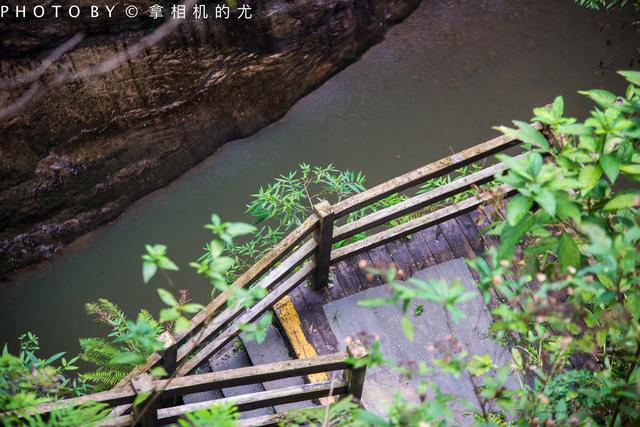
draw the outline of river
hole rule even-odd
[[[492,126],[531,117],[531,108],[551,102],[556,95],[563,94],[570,114],[584,114],[589,105],[576,92],[581,89],[604,88],[621,93],[626,85],[614,70],[640,68],[640,36],[631,26],[630,17],[588,11],[574,5],[571,0],[426,0],[410,18],[390,30],[385,41],[366,52],[360,59],[297,103],[282,120],[243,140],[228,143],[213,156],[165,188],[151,194],[131,206],[121,217],[75,242],[54,259],[9,278],[0,289],[0,343],[5,342],[15,351],[18,336],[26,330],[39,334],[44,354],[59,351],[78,352],[77,338],[100,333],[84,312],[83,304],[103,296],[117,303],[131,316],[141,307],[156,313],[161,305],[154,289],[163,283],[142,284],[140,257],[147,242],[167,244],[170,257],[183,268],[172,276],[178,287],[190,288],[192,300],[206,304],[210,287],[186,265],[198,257],[209,236],[203,225],[215,211],[226,220],[246,220],[243,212],[251,194],[280,173],[287,172],[301,162],[362,170],[372,185],[497,135]]]

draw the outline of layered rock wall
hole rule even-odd
[[[387,27],[409,15],[420,0],[262,0],[253,2],[253,20],[188,20],[158,45],[122,64],[112,72],[55,88],[19,114],[0,123],[0,275],[50,256],[74,238],[119,215],[133,201],[173,180],[212,153],[225,142],[248,135],[281,117],[296,101],[383,38]],[[0,78],[5,79],[36,68],[52,49],[82,30],[85,34],[83,41],[54,65],[40,80],[45,85],[61,70],[79,70],[101,62],[132,45],[159,25],[148,17],[88,19],[85,15],[78,19],[5,19],[1,20]],[[24,95],[27,86],[0,92],[0,104],[7,105]],[[74,2],[86,10],[90,2],[82,0]],[[141,10],[149,5],[137,4]]]

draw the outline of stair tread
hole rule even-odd
[[[217,353],[209,359],[209,363],[211,371],[219,371],[239,368],[243,367],[252,366],[251,360],[242,344],[238,339],[234,339]],[[260,384],[252,384],[248,385],[224,388],[221,391],[224,397],[230,397],[264,391],[266,389]],[[273,414],[274,412],[273,408],[267,407],[244,412],[241,414],[241,418],[255,417]]]
[[[222,391],[218,390],[213,390],[209,391],[188,394],[183,396],[183,403],[188,404],[209,401],[219,399],[224,397]],[[200,365],[195,372],[197,374],[209,373],[213,371],[212,370],[209,364],[205,363]]]
[[[290,354],[288,346],[279,329],[272,325],[267,328],[265,340],[259,344],[254,340],[249,340],[241,334],[241,337],[249,357],[254,365],[264,364],[284,361],[293,359]],[[271,390],[304,384],[303,377],[292,377],[263,383],[264,390]],[[312,402],[297,402],[279,405],[274,406],[276,413],[281,413],[289,410],[305,408],[314,406]]]

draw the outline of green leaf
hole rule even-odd
[[[634,207],[640,206],[640,192],[631,192],[624,194],[620,194],[614,197],[605,204],[604,209],[608,211]]]
[[[209,245],[208,250],[211,255],[211,256],[215,258],[220,256],[222,253],[224,249],[224,245],[221,241],[217,240],[212,240]]]
[[[386,298],[379,297],[377,298],[372,298],[358,301],[357,305],[359,306],[366,307],[376,307],[389,304],[392,304],[392,301]]]
[[[230,257],[220,257],[212,260],[210,264],[210,269],[214,272],[220,273],[224,273],[234,266],[235,262],[235,259]]]
[[[640,165],[635,164],[631,164],[629,165],[624,165],[620,166],[620,170],[625,173],[632,175],[640,175]]]
[[[411,342],[413,342],[414,338],[414,328],[412,323],[410,319],[406,316],[402,316],[401,321],[401,327],[406,338]]]
[[[547,213],[553,217],[555,217],[556,209],[556,199],[553,193],[549,190],[542,188],[534,198],[534,199]]]
[[[234,237],[250,234],[256,232],[256,227],[252,226],[253,225],[238,222],[236,223],[229,223],[226,228],[226,232]]]
[[[533,200],[525,196],[521,195],[517,195],[510,200],[507,209],[507,218],[510,225],[514,226],[524,218],[529,212],[533,204]]]
[[[159,322],[163,323],[176,320],[180,315],[180,313],[177,308],[171,307],[169,308],[161,309],[159,317]]]
[[[619,74],[624,77],[629,82],[636,86],[640,87],[640,72],[636,71],[618,71],[618,75]]]
[[[504,154],[497,154],[496,158],[506,165],[509,169],[511,171],[517,174],[530,181],[534,181],[534,177],[531,176],[529,172],[525,169],[523,161],[519,161],[514,158]],[[528,155],[530,156],[533,154],[531,153]],[[530,160],[527,161],[530,162]]]
[[[556,209],[558,217],[563,220],[570,218],[576,223],[580,223],[581,219],[581,211],[568,197],[564,196],[562,197],[556,197]]]
[[[157,291],[160,298],[166,305],[173,307],[178,307],[179,305],[178,301],[175,298],[170,292],[164,289],[158,287]]]
[[[185,304],[180,307],[180,311],[187,313],[196,313],[202,309],[204,307],[200,304],[192,303],[188,304]]]
[[[148,399],[151,394],[151,391],[145,391],[147,392],[142,392],[136,395],[136,396],[133,403],[134,406],[138,406],[142,403]]]
[[[160,366],[156,366],[158,367],[154,367],[150,372],[153,376],[158,377],[164,377],[168,376],[168,374],[166,370],[162,367]]]
[[[143,261],[143,280],[145,284],[149,282],[157,272],[157,267],[154,262],[147,261]]]
[[[592,134],[593,130],[590,126],[585,125],[576,123],[577,124],[567,124],[558,126],[558,131],[562,134],[568,135],[587,136]]]
[[[585,193],[592,189],[596,185],[602,174],[602,168],[598,165],[589,165],[581,168],[579,175],[579,181],[581,188]]]
[[[128,364],[137,365],[145,362],[146,359],[141,355],[134,352],[122,352],[115,355],[110,361],[111,364]]]
[[[163,269],[165,270],[169,270],[178,271],[179,269],[177,265],[167,257],[163,256],[163,257],[158,259],[157,264],[158,262],[158,267]]]
[[[616,100],[616,96],[612,93],[608,91],[604,90],[594,89],[596,90],[582,91],[577,92],[588,97],[596,103],[601,106],[606,108],[611,106]]]
[[[521,121],[514,121],[513,123],[520,129],[513,129],[502,126],[494,128],[509,136],[519,139],[523,142],[536,146],[545,150],[549,150],[549,144],[547,140],[539,131],[529,124]]]
[[[564,113],[564,100],[562,96],[557,96],[554,100],[552,107],[553,112],[556,117],[561,117]]]
[[[560,267],[562,272],[565,272],[569,266],[573,267],[577,269],[580,265],[580,261],[581,257],[579,249],[572,237],[566,234],[562,234],[560,238],[558,253]]]
[[[186,318],[183,316],[181,316],[176,319],[175,324],[174,331],[176,332],[180,332],[185,330],[189,328],[190,326],[190,321]]]
[[[511,226],[510,224],[506,223],[500,234],[501,239],[498,254],[499,259],[511,260],[515,246],[519,243],[522,238],[533,226],[535,222],[535,218],[532,216],[527,216],[515,226]]]
[[[605,154],[600,157],[599,162],[602,169],[611,182],[614,183],[619,173],[620,169],[620,161],[615,155],[611,154]]]

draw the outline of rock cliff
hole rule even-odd
[[[227,141],[248,135],[281,117],[299,99],[383,38],[387,28],[410,14],[420,0],[253,0],[253,20],[188,20],[157,45],[106,74],[75,81],[54,89],[17,115],[0,123],[0,275],[51,256],[74,238],[118,216],[131,202],[166,184],[208,156]],[[147,16],[111,18],[89,18],[87,13],[76,19],[51,18],[2,18],[1,24],[0,80],[36,68],[51,50],[81,30],[86,35],[80,44],[63,56],[40,80],[45,86],[61,69],[80,70],[119,53],[154,30],[159,24]],[[20,87],[0,92],[0,105],[7,105],[22,96],[29,87]],[[86,11],[92,1],[81,0],[74,2]],[[130,1],[141,9],[149,7],[137,0]]]

